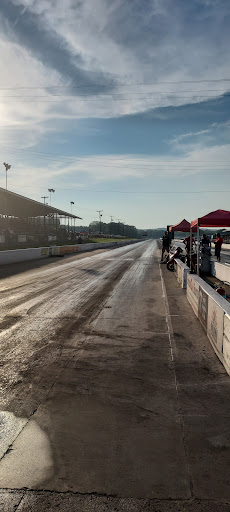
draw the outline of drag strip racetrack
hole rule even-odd
[[[137,244],[84,257],[75,256],[43,267],[6,278],[1,281],[1,294],[2,306],[0,327],[1,375],[1,434],[0,487],[4,489],[38,489],[61,492],[98,493],[128,497],[142,497],[187,496],[188,486],[185,477],[186,467],[181,428],[178,418],[177,396],[159,267],[156,241],[145,241]]]
[[[17,395],[18,388],[22,382],[24,391],[20,397],[18,405],[18,410],[22,409],[27,415],[32,409],[27,407],[27,401],[23,396],[27,392],[24,379],[30,375],[30,389],[35,387],[31,373],[37,373],[38,367],[43,370],[59,358],[65,347],[66,341],[103,308],[103,304],[117,282],[122,276],[143,254],[143,243],[137,245],[124,247],[96,255],[87,256],[81,259],[77,258],[70,262],[66,260],[41,270],[30,271],[1,280],[0,298],[1,298],[0,332],[1,384],[1,403],[7,405],[12,393]],[[37,407],[37,400],[33,407]],[[36,378],[42,377],[41,373]]]
[[[191,504],[191,512],[204,510],[228,512],[227,507],[218,508],[217,502],[227,503],[229,496],[228,466],[229,462],[229,378],[217,358],[201,326],[187,302],[184,291],[178,287],[175,276],[159,263],[159,252],[157,242],[152,240],[121,248],[74,256],[41,264],[40,268],[33,269],[31,263],[18,265],[18,272],[9,268],[0,270],[9,274],[0,281],[1,312],[0,319],[0,400],[0,509],[7,512],[50,511],[55,509],[99,512],[119,510],[139,512],[143,510],[175,511],[187,509],[187,503]],[[194,499],[204,501],[196,506]]]

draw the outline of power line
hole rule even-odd
[[[212,79],[190,80],[168,81],[159,81],[159,80],[148,82],[135,82],[131,83],[123,82],[118,82],[114,81],[111,85],[118,86],[123,86],[130,87],[138,85],[142,85],[146,86],[150,85],[167,84],[176,84],[174,85],[183,84],[208,83],[230,82],[230,78],[226,78]],[[33,86],[21,86],[23,85],[16,86],[4,87],[0,87],[0,90],[7,90],[30,89],[59,89],[68,88],[72,89],[85,88],[108,87],[107,84],[96,83],[94,84],[84,84],[74,85],[70,84],[66,85],[51,85],[45,86],[47,85]]]
[[[24,152],[37,156],[44,156],[45,158],[54,156],[55,160],[66,159],[73,159],[74,162],[78,161],[82,162],[86,159],[89,159],[92,164],[92,156],[95,158],[95,162],[99,165],[104,165],[100,162],[101,161],[96,162],[96,158],[100,159],[100,158],[104,161],[108,161],[108,165],[112,161],[111,165],[114,165],[112,158],[118,162],[125,163],[131,165],[135,165],[135,162],[142,164],[151,166],[154,165],[162,165],[173,164],[177,165],[179,164],[183,165],[187,164],[191,165],[191,163],[195,165],[198,164],[198,165],[202,164],[225,165],[229,167],[229,160],[220,160],[216,161],[210,160],[198,160],[194,161],[193,159],[184,161],[180,159],[166,160],[159,160],[151,162],[145,162],[146,158],[151,158],[153,155],[143,156],[143,159],[141,156],[130,156],[136,160],[134,162],[130,162],[126,160],[130,157],[128,154],[126,159],[123,155],[122,157],[114,155],[110,156],[99,155],[81,155],[83,156],[69,154],[65,155],[54,153],[34,151],[26,148],[15,148],[12,146],[2,146],[2,150],[3,149],[7,151]]]
[[[145,164],[138,162],[121,164],[116,165],[112,163],[105,163],[89,161],[91,165],[96,165],[101,168],[111,168],[129,170],[141,167],[141,169],[147,170],[151,171],[151,169],[156,170],[156,166],[161,170],[163,170],[162,167],[163,166],[169,169],[175,170],[175,167],[179,169],[183,168],[188,169],[214,170],[218,169],[223,170],[229,170],[229,163],[223,164],[225,163],[213,162],[210,164],[202,164],[202,165],[198,162],[192,165],[186,162],[185,163],[181,162],[180,164],[172,162],[153,163]],[[60,163],[68,165],[76,164],[78,167],[74,170],[80,170],[84,171],[84,162],[70,161],[66,161],[54,159],[50,159],[48,163]],[[39,158],[43,158],[44,160],[48,160],[44,157],[33,157],[39,160]],[[82,168],[80,167],[82,162]]]
[[[103,193],[107,194],[108,193],[127,194],[144,195],[158,195],[165,194],[169,195],[182,194],[197,194],[226,193],[230,193],[230,189],[228,190],[194,190],[172,191],[159,190],[149,191],[135,191],[113,190],[99,190],[83,188],[78,189],[74,187],[69,188],[57,187],[55,190],[62,190],[69,191],[82,192]],[[23,188],[34,188],[33,186],[23,185]],[[35,188],[44,189],[44,185],[43,187],[36,186]],[[17,189],[19,189],[22,187],[13,186]]]
[[[216,89],[204,89],[200,90],[196,90],[174,91],[148,91],[150,92],[142,91],[132,91],[116,93],[111,93],[109,92],[105,93],[93,94],[98,98],[107,96],[110,97],[118,97],[126,95],[137,95],[152,96],[153,94],[166,95],[174,95],[178,96],[182,94],[192,93],[197,94],[207,92],[215,92],[223,94],[227,94],[224,90]],[[26,99],[43,98],[57,97],[66,98],[73,98],[84,97],[89,98],[89,94],[55,94],[51,93],[45,95],[27,96]],[[3,95],[5,96],[0,96],[0,98],[17,98],[21,99],[25,96],[13,95]]]
[[[165,169],[163,168],[175,170],[175,168],[189,170],[189,169],[194,170],[199,169],[204,171],[206,170],[215,171],[218,169],[223,170],[221,171],[229,170],[229,164],[219,164],[217,161],[216,165],[211,166],[209,165],[200,165],[199,163],[196,165],[187,165],[182,163],[178,165],[173,163],[169,164],[162,164],[164,168],[158,164],[151,164],[147,165],[139,164],[138,165],[134,163],[122,167],[122,165],[106,164],[101,164],[100,162],[96,165],[101,168],[107,168],[105,169],[111,168],[127,170],[138,169],[140,168],[147,171],[156,170],[156,165],[160,172]],[[75,170],[84,171],[83,165],[75,168]],[[57,160],[50,160],[50,163],[61,163]],[[68,162],[67,160],[66,165],[70,165],[76,162]],[[95,164],[95,162],[90,162],[91,165]],[[62,162],[62,164],[66,162]]]
[[[175,165],[178,166],[187,166],[191,167],[199,165],[204,166],[227,166],[229,169],[229,160],[220,160],[216,161],[188,160],[184,161],[175,159],[176,160],[149,161],[146,161],[146,158],[141,159],[137,157],[136,159],[134,153],[133,157],[133,161],[123,158],[116,158],[112,159],[101,156],[98,157],[94,155],[90,156],[76,156],[68,157],[62,156],[52,157],[48,155],[44,154],[35,153],[27,153],[30,158],[30,156],[38,158],[50,159],[55,162],[82,164],[88,163],[100,166],[104,166],[106,163],[106,167],[111,166],[117,167],[116,163],[126,166],[126,167],[131,166],[140,165],[144,168],[148,168],[156,165],[159,166]],[[18,150],[8,149],[2,148],[6,151],[13,151],[16,153],[23,151],[24,150]],[[149,155],[149,158],[154,158],[154,155]],[[27,155],[23,155],[23,159],[24,157]],[[117,166],[120,168],[120,165]]]
[[[76,102],[74,103],[81,102],[101,102],[106,99],[112,101],[127,101],[127,98],[110,97],[109,95],[105,95],[101,97],[99,96],[90,98],[87,95],[84,101],[81,97],[69,98],[65,99],[65,102],[71,103]],[[221,96],[225,98],[230,96],[230,93],[223,92],[218,95],[209,95],[195,94],[195,92],[193,96],[185,96],[173,94],[168,94],[169,99],[170,96],[176,99],[188,99],[192,100],[194,98],[205,98],[206,100],[215,98],[217,99]],[[47,100],[27,99],[19,98],[18,100],[8,101],[4,101],[4,103],[48,103],[55,104],[59,103],[62,104],[62,102],[58,100]],[[143,97],[138,99],[140,99],[150,100],[154,98],[152,98],[151,94],[150,94]],[[128,98],[128,101],[137,101],[138,98]],[[6,98],[1,97],[1,100]]]

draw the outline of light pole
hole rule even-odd
[[[72,201],[70,202],[71,206],[71,216],[72,214],[72,205],[76,204]]]
[[[51,193],[54,193],[55,191],[55,189],[51,188],[49,189],[48,190],[50,194],[50,207],[51,205]],[[53,230],[54,228],[54,213],[53,215]]]
[[[72,230],[72,207],[75,203],[72,201],[70,202],[71,208],[71,232]]]
[[[117,219],[118,223],[118,236],[120,233],[120,223],[121,219]]]
[[[11,164],[10,166],[9,164],[4,162],[3,165],[5,166],[6,176],[6,191],[7,189],[7,171],[11,168]]]
[[[51,188],[48,189],[48,190],[50,194],[50,207],[51,205],[51,193],[54,193],[55,191],[55,189]]]
[[[101,221],[102,213],[101,212],[104,210],[98,210],[100,211],[96,211],[99,213],[99,217],[100,229],[100,236],[101,234]]]
[[[41,196],[42,199],[44,199],[44,206],[46,203],[46,198],[47,200],[48,196]],[[45,232],[45,224],[46,226],[45,214],[44,216],[44,234]]]
[[[110,216],[111,220],[110,225],[110,235],[112,235],[112,228],[113,216]]]

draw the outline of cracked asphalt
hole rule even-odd
[[[53,511],[113,511],[230,512],[229,462],[230,448],[229,422],[230,380],[214,353],[199,323],[186,300],[185,292],[178,287],[175,276],[159,266],[159,253],[156,241],[146,241],[122,248],[72,256],[61,260],[15,266],[0,270],[1,281],[0,348],[1,357],[0,466],[0,512]]]

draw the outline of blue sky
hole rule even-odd
[[[217,208],[229,209],[230,115],[230,61],[229,48],[230,0],[173,0],[43,0],[0,0],[0,47],[1,65],[4,70],[0,86],[0,143],[2,159],[12,165],[8,178],[8,188],[38,200],[46,194],[49,187],[55,188],[52,204],[70,211],[70,201],[75,201],[74,212],[82,217],[84,225],[97,218],[96,210],[103,209],[103,220],[108,223],[110,216],[143,228],[159,227],[178,222],[185,217],[190,220]],[[4,168],[2,167],[0,186],[5,186]]]

